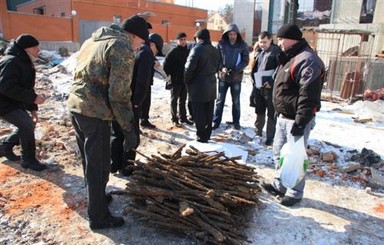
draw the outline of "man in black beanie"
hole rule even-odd
[[[212,130],[212,122],[214,103],[216,96],[217,85],[216,78],[216,74],[218,70],[220,55],[218,50],[212,46],[210,39],[210,32],[206,29],[197,31],[194,37],[196,38],[196,44],[190,52],[185,65],[184,81],[187,86],[188,96],[192,106],[192,110],[196,128],[197,141],[203,143],[207,143],[211,136]]]
[[[71,119],[75,132],[82,160],[88,198],[88,213],[91,229],[113,228],[124,225],[124,218],[112,216],[108,208],[108,204],[112,199],[111,195],[105,193],[110,171],[110,142],[111,130],[110,125],[112,120],[116,120],[124,135],[124,145],[126,152],[137,147],[138,140],[134,128],[134,114],[131,101],[131,84],[134,65],[134,53],[148,38],[147,22],[139,16],[133,16],[123,21],[120,28],[102,27],[95,31],[89,39],[84,42],[77,56],[77,64],[71,89],[67,103]]]
[[[187,35],[183,32],[181,32],[176,35],[177,42],[177,46],[170,51],[167,55],[164,61],[164,70],[171,78],[171,107],[172,123],[177,127],[181,127],[180,123],[185,123],[189,125],[194,123],[187,119],[186,103],[187,95],[187,90],[186,86],[184,82],[184,66],[186,62],[187,58],[189,54],[189,50],[187,46]],[[177,106],[179,107],[179,111],[177,110]]]
[[[8,160],[15,161],[22,160],[21,165],[24,168],[28,168],[37,171],[45,170],[47,166],[39,162],[36,158],[36,150],[34,130],[35,126],[38,121],[38,114],[37,116],[38,105],[45,101],[44,97],[37,94],[34,89],[35,83],[35,70],[33,62],[37,58],[40,51],[38,39],[28,34],[21,34],[16,40],[12,42],[9,48],[5,51],[5,55],[0,62],[0,118],[14,125],[17,129],[10,134],[0,139],[0,157],[5,156]],[[14,146],[21,144],[21,157],[14,154],[12,150]]]
[[[285,206],[291,206],[297,203],[302,199],[305,185],[305,177],[299,181],[297,185],[292,188],[286,188],[280,178],[280,166],[279,164],[280,152],[284,144],[293,136],[295,143],[299,138],[304,137],[305,147],[307,144],[307,140],[311,131],[315,125],[315,113],[320,110],[320,97],[323,84],[324,66],[322,61],[302,37],[302,33],[296,25],[292,24],[286,24],[281,26],[277,33],[278,44],[282,50],[278,57],[281,64],[278,69],[275,78],[273,93],[273,101],[276,112],[278,115],[274,140],[273,147],[274,158],[277,171],[275,179],[269,184],[263,184],[263,186],[268,192],[282,197],[280,203]]]

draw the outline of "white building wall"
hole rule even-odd
[[[382,14],[384,10],[384,0],[376,0],[376,8],[374,16],[373,23],[384,23],[384,15]]]
[[[347,23],[351,24],[355,23],[355,24],[359,23],[361,9],[362,3],[363,0],[333,0],[333,4],[332,9],[333,13],[331,23],[337,24],[340,23]]]
[[[244,31],[246,35],[245,38],[246,43],[250,46],[252,45],[253,28],[253,24],[255,9],[255,0],[234,0],[234,17],[233,15],[234,22],[239,28],[242,33]]]
[[[373,45],[373,50],[372,55],[380,53],[384,51],[384,15],[382,14],[384,11],[384,0],[376,0],[376,6],[372,24],[359,24],[362,1],[364,0],[333,0],[332,11],[332,15],[331,24],[325,25],[321,25],[320,28],[323,28],[339,30],[362,30],[371,32],[375,34],[375,39]]]

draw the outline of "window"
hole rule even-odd
[[[118,24],[122,23],[121,22],[122,17],[118,15],[114,15],[113,18],[113,23]]]
[[[362,2],[360,18],[360,23],[372,23],[375,10],[376,4],[376,0],[363,0]]]
[[[41,7],[34,8],[33,11],[34,14],[43,15],[45,15],[46,9],[46,7],[45,6],[41,6]]]

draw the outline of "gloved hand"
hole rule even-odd
[[[293,125],[290,133],[294,136],[302,136],[304,135],[304,131],[305,127],[301,126],[298,126],[295,122]]]

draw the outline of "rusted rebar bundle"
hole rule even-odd
[[[131,181],[127,185],[127,191],[135,200],[126,211],[138,214],[150,224],[154,224],[191,235],[210,243],[219,244],[241,244],[248,240],[243,233],[246,227],[245,217],[241,215],[241,211],[249,210],[249,208],[258,204],[258,194],[261,190],[259,186],[259,177],[256,173],[254,168],[238,163],[238,157],[230,158],[226,157],[222,151],[214,154],[203,153],[191,146],[186,151],[187,155],[180,155],[185,145],[171,155],[164,154],[148,157],[138,152],[147,159],[147,162],[136,161]]]

